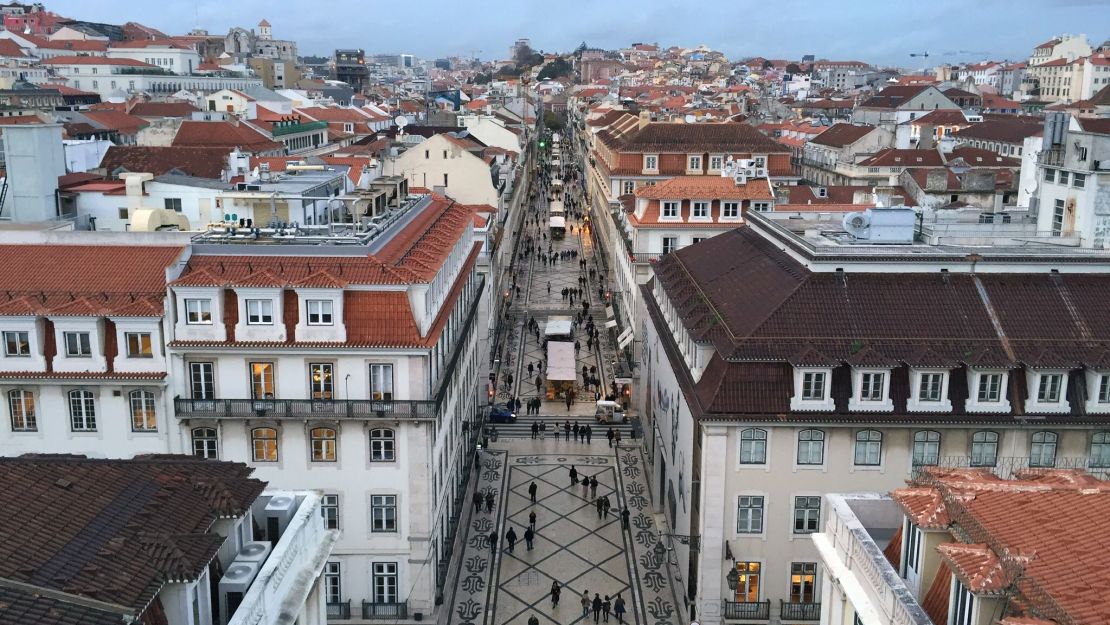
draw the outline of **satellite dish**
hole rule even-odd
[[[397,115],[394,120],[395,124],[400,128],[403,128],[409,123],[407,117],[403,115]]]
[[[685,123],[690,124],[692,124],[696,122],[696,118],[693,114],[689,114],[684,117]]]

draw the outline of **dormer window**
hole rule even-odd
[[[67,357],[91,357],[92,353],[90,332],[64,332],[64,338]]]
[[[667,219],[679,219],[679,202],[675,201],[666,201],[662,203],[662,218]]]
[[[692,218],[694,219],[709,220],[709,211],[710,203],[706,201],[696,201],[692,203]]]
[[[889,371],[884,369],[855,369],[853,373],[853,394],[849,404],[849,410],[856,410],[873,411],[880,410],[893,410],[893,403],[889,396],[889,384],[890,378]]]
[[[722,203],[722,219],[738,219],[740,212],[740,203],[735,201]]]
[[[212,324],[211,304],[211,300],[205,299],[185,299],[186,317],[186,323],[192,325],[208,325]]]
[[[1062,374],[1040,374],[1037,395],[1037,399],[1038,403],[1055,403],[1059,401],[1061,396]]]
[[[911,369],[911,393],[906,410],[920,412],[947,412],[952,409],[948,394],[949,375],[947,370],[937,369]]]
[[[995,403],[1000,401],[1001,395],[1001,387],[1003,376],[1001,373],[981,373],[979,377],[977,388],[977,401],[981,403]]]
[[[332,300],[307,300],[308,316],[308,325],[333,325],[333,319]]]
[[[1030,391],[1030,396],[1026,404],[1026,412],[1064,412],[1071,409],[1067,399],[1068,376],[1066,371],[1059,370],[1049,371],[1027,371],[1027,378]]]
[[[719,155],[711,155],[709,161],[709,169],[712,171],[718,171],[722,169],[723,163],[723,156]]]
[[[826,372],[807,372],[803,374],[803,383],[801,396],[804,401],[821,401],[825,399]]]
[[[6,331],[3,333],[4,343],[4,355],[10,357],[23,357],[30,356],[30,351],[29,332],[23,331]]]
[[[646,171],[658,171],[658,155],[645,155],[644,158],[643,169]]]
[[[969,385],[970,391],[966,409],[971,412],[1006,412],[1011,408],[1005,392],[1008,379],[1008,372],[999,370],[979,370],[971,369],[969,373]]]
[[[264,299],[246,299],[247,324],[252,325],[273,325],[273,304],[272,300]]]
[[[702,163],[700,155],[689,155],[688,158],[688,171],[701,171]]]
[[[795,395],[791,399],[791,410],[833,410],[834,404],[830,394],[831,368],[794,368]]]

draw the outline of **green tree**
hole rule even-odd
[[[797,74],[801,73],[801,69],[798,65],[794,63],[789,63],[785,69],[786,73]]]
[[[573,71],[573,67],[570,62],[562,58],[558,58],[546,64],[540,71],[538,75],[538,80],[543,80],[561,77],[570,75]]]
[[[484,84],[488,84],[492,79],[492,73],[478,73],[474,78],[473,83],[479,85]]]
[[[769,60],[765,60],[762,66],[763,71],[764,70],[771,69],[774,67],[773,63]]]
[[[553,131],[559,131],[564,127],[561,119],[558,115],[551,111],[545,111],[543,117],[545,127]]]

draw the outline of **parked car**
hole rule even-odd
[[[492,423],[515,423],[517,419],[515,413],[509,410],[505,404],[497,404],[491,407],[487,422]]]

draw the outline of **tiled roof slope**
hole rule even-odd
[[[652,122],[619,138],[614,138],[607,129],[602,131],[597,136],[622,152],[647,153],[700,153],[704,152],[781,153],[790,151],[761,133],[754,126],[740,123],[701,123],[693,124]]]
[[[751,179],[746,184],[738,185],[732,177],[710,176],[677,176],[652,185],[644,186],[635,191],[636,198],[643,199],[773,199],[769,181],[765,179]]]
[[[0,245],[0,301],[0,316],[21,315],[72,315],[157,317],[162,315],[165,292],[165,269],[183,252],[180,246],[86,246],[60,245]]]
[[[283,149],[283,145],[278,142],[272,141],[257,131],[244,124],[238,124],[222,121],[195,121],[185,120],[181,125],[173,141],[173,146],[194,146],[223,147],[228,148],[239,147],[251,151],[266,151]]]
[[[243,515],[266,485],[249,477],[252,471],[247,465],[177,456],[130,460],[104,460],[79,457],[26,456],[0,459],[0,475],[10,499],[0,512],[0,579],[117,605],[137,615],[147,608],[167,579],[194,579],[205,570],[224,539],[210,530],[216,519]],[[77,602],[48,600],[40,605],[41,596],[12,596],[21,618],[9,621],[28,625],[63,623],[100,623],[106,621]]]
[[[179,172],[185,175],[204,178],[219,179],[225,167],[229,152],[229,148],[219,147],[149,146],[113,146],[108,149],[101,162],[100,167],[110,174],[121,168],[129,172],[144,172],[158,176],[173,172]]]
[[[816,137],[810,140],[810,143],[832,147],[843,147],[852,144],[865,136],[876,128],[873,126],[862,124],[837,123],[827,129]]]

